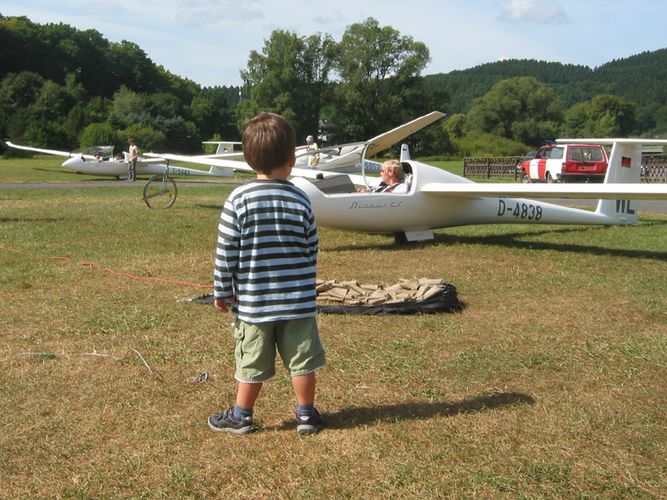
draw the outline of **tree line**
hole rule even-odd
[[[20,143],[67,150],[104,144],[124,147],[128,137],[136,138],[144,150],[192,153],[201,151],[203,140],[238,140],[244,121],[262,110],[280,113],[292,122],[300,139],[319,131],[331,143],[363,140],[435,109],[450,113],[447,119],[409,138],[412,152],[421,156],[456,156],[483,154],[521,154],[545,140],[561,136],[592,136],[665,135],[667,131],[667,98],[663,79],[667,70],[667,49],[612,62],[594,70],[586,67],[534,61],[505,61],[439,75],[421,75],[431,58],[427,45],[371,18],[349,26],[338,42],[327,34],[300,36],[286,30],[274,30],[259,51],[250,51],[246,68],[240,70],[244,85],[204,87],[154,64],[140,47],[131,42],[110,43],[96,30],[79,30],[62,23],[39,25],[24,17],[0,17],[0,134]]]

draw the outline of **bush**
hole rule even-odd
[[[531,148],[522,143],[490,134],[486,133],[470,133],[463,137],[459,138],[452,138],[452,142],[455,150],[463,156],[483,157],[516,156],[522,156]]]
[[[166,135],[161,131],[148,126],[138,124],[134,124],[121,132],[122,141],[121,141],[123,149],[127,147],[127,140],[130,138],[134,138],[141,153],[152,151],[164,151],[166,144]]]
[[[109,123],[105,122],[103,123],[92,123],[83,129],[79,136],[79,141],[81,149],[85,148],[106,145],[113,145],[116,150],[122,143],[122,139],[118,132]]]

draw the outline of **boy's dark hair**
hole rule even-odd
[[[278,114],[263,112],[251,119],[246,123],[242,138],[243,152],[246,162],[255,170],[268,175],[276,168],[287,163],[295,155],[296,139],[295,131],[290,122]]]

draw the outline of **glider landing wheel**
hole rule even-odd
[[[166,209],[171,207],[175,203],[177,196],[177,187],[175,182],[170,178],[165,175],[156,175],[151,177],[144,187],[143,194],[143,200],[149,208],[160,209]]]

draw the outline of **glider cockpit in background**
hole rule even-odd
[[[313,168],[319,170],[331,170],[351,172],[360,171],[363,161],[365,169],[376,169],[380,165],[375,162],[370,162],[364,159],[374,156],[443,117],[444,113],[437,111],[429,113],[365,141],[332,146],[313,150],[305,146],[296,147],[296,168]],[[311,161],[314,154],[317,161]]]
[[[633,139],[584,139],[587,144],[612,144],[612,150],[604,184],[560,184],[478,183],[427,164],[411,160],[405,145],[401,157],[401,162],[409,177],[409,190],[405,193],[357,192],[359,186],[376,186],[380,178],[364,174],[353,175],[337,172],[298,168],[292,170],[292,182],[304,190],[310,197],[318,225],[356,231],[376,233],[395,233],[399,239],[407,241],[429,240],[433,238],[433,229],[474,224],[570,224],[621,225],[637,223],[638,217],[638,200],[667,200],[667,184],[640,184],[641,149],[644,144],[667,145],[667,140]],[[568,207],[536,200],[543,198],[599,199],[596,211]],[[244,163],[218,159],[209,159],[210,164],[242,170],[252,170]],[[179,161],[199,163],[203,160],[181,155],[162,155],[166,158]],[[575,142],[582,141],[567,139],[559,142]]]
[[[18,145],[6,140],[6,145],[16,149],[52,155],[68,157],[62,164],[63,169],[74,172],[95,175],[116,177],[120,179],[127,178],[128,169],[127,160],[127,153],[121,153],[118,158],[113,157],[113,146],[102,146],[91,148],[90,152],[71,152],[47,149]],[[158,175],[162,174],[188,176],[203,176],[228,177],[231,170],[211,165],[209,171],[169,165],[167,160],[160,158],[148,158],[140,157],[137,164],[136,175]],[[223,157],[223,154],[216,157]],[[198,158],[205,158],[205,155]]]

